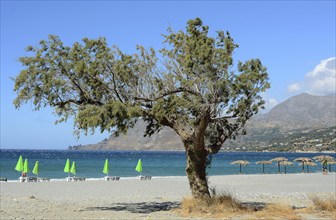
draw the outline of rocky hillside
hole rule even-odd
[[[280,126],[286,130],[290,130],[304,128],[321,128],[328,127],[336,125],[336,96],[315,96],[304,93],[299,95],[292,97],[276,106],[268,113],[254,120],[255,125],[255,126],[260,127],[267,125],[272,127],[276,126]],[[259,123],[255,123],[259,118]]]
[[[289,148],[297,143],[297,138],[300,138],[300,134],[305,133],[315,133],[314,131],[320,129],[324,129],[336,126],[336,96],[315,96],[304,93],[290,98],[284,102],[279,104],[266,114],[256,116],[247,124],[247,135],[239,137],[236,141],[230,141],[224,144],[223,150],[262,150],[273,149],[277,147],[282,148]],[[145,127],[145,122],[139,120],[135,127],[129,130],[127,135],[122,135],[118,137],[112,135],[107,139],[97,144],[91,145],[68,147],[72,150],[147,150],[183,150],[182,144],[177,135],[169,128],[162,129],[159,133],[155,134],[149,138],[142,135]],[[326,133],[321,133],[322,136],[327,134],[328,139],[321,143],[316,144],[322,149],[326,143],[333,145],[332,139],[333,135],[328,135],[335,131],[332,129],[327,129]],[[313,139],[318,139],[315,135]]]

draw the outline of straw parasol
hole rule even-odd
[[[249,161],[243,160],[236,160],[238,161],[234,161],[229,164],[239,164],[240,166],[240,175],[242,172],[241,171],[242,169],[241,168],[242,166],[246,166],[246,165],[250,164]]]
[[[307,167],[307,173],[309,173],[309,166],[317,166],[317,164],[313,162],[307,162],[305,163]],[[303,162],[302,161],[302,163],[303,163]]]
[[[288,161],[288,159],[283,157],[276,157],[278,158],[274,158],[269,161],[273,162],[277,162],[278,166],[278,173],[280,173],[280,162],[284,161]]]
[[[294,159],[294,161],[299,162],[301,162],[303,170],[304,173],[304,167],[305,163],[310,162],[311,162],[313,161],[309,158],[303,157],[298,158]]]
[[[256,164],[262,164],[263,166],[263,174],[264,172],[265,174],[264,169],[265,164],[270,164],[273,162],[269,161],[257,161]]]
[[[322,163],[326,161],[327,161],[327,164],[329,164],[329,172],[331,172],[331,163],[332,165],[334,161],[335,162],[334,158],[332,156],[328,155],[318,155],[320,156],[316,156],[312,158],[317,161]]]
[[[292,166],[294,164],[292,162],[288,161],[283,161],[279,163],[281,164],[280,165],[284,166],[285,173],[284,171],[285,175],[286,173],[286,166],[290,166],[288,165]]]
[[[326,155],[321,155],[313,157],[313,159],[319,162],[322,162],[326,160],[329,162],[330,160],[330,162],[334,161],[334,158],[332,156]]]

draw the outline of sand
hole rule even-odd
[[[30,182],[26,183],[10,182],[1,182],[1,191],[0,196],[1,202],[0,219],[185,219],[171,211],[179,205],[183,197],[191,196],[187,177],[153,178],[151,180],[143,181],[136,179],[121,179],[117,181],[105,181],[101,180],[78,182]],[[213,176],[209,177],[210,187],[215,187],[218,192],[228,191],[243,202],[272,203],[281,202],[297,207],[305,207],[310,205],[309,197],[313,194],[321,196],[335,196],[336,184],[336,173],[324,175],[317,173],[312,174],[294,174],[242,175]]]

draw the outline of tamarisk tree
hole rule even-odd
[[[132,55],[125,53],[115,46],[109,46],[104,38],[92,40],[84,38],[81,43],[76,42],[70,47],[63,44],[59,37],[51,35],[47,40],[42,40],[37,47],[28,46],[27,56],[21,57],[20,61],[24,67],[15,79],[15,89],[17,96],[13,102],[16,108],[31,100],[35,110],[50,106],[58,117],[57,122],[64,122],[70,117],[74,119],[75,131],[95,132],[95,130],[125,133],[140,117],[148,123],[144,135],[151,135],[166,126],[174,130],[181,139],[186,153],[186,171],[193,197],[197,199],[210,198],[206,174],[207,156],[218,152],[226,140],[245,133],[244,124],[263,107],[264,102],[259,94],[269,88],[268,75],[266,69],[258,58],[234,64],[233,53],[238,46],[228,32],[217,31],[215,38],[208,36],[208,26],[204,26],[200,18],[187,21],[186,30],[176,32],[169,28],[158,57],[153,48],[146,49],[137,45],[137,53]]]

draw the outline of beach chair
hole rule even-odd
[[[27,178],[27,182],[37,182],[38,178],[36,177],[25,177]]]
[[[119,181],[120,177],[116,176],[112,176],[112,180],[114,180]]]
[[[151,176],[139,176],[138,178],[141,180],[151,180]]]
[[[38,182],[48,182],[51,180],[48,178],[39,178],[38,176],[37,181]]]
[[[28,177],[19,176],[21,177],[18,178],[19,182],[28,182]]]
[[[75,177],[75,180],[73,181],[85,181],[86,179],[87,178],[79,177]]]
[[[71,176],[67,177],[66,178],[67,183],[68,182],[75,181],[74,178],[75,177],[69,177]]]
[[[66,181],[70,182],[73,181],[85,181],[86,179],[87,178],[72,176],[74,177],[68,177],[67,176]]]
[[[7,178],[0,178],[0,182],[7,182]]]
[[[106,176],[105,175],[104,180],[109,181],[117,181],[121,178],[118,176]]]

